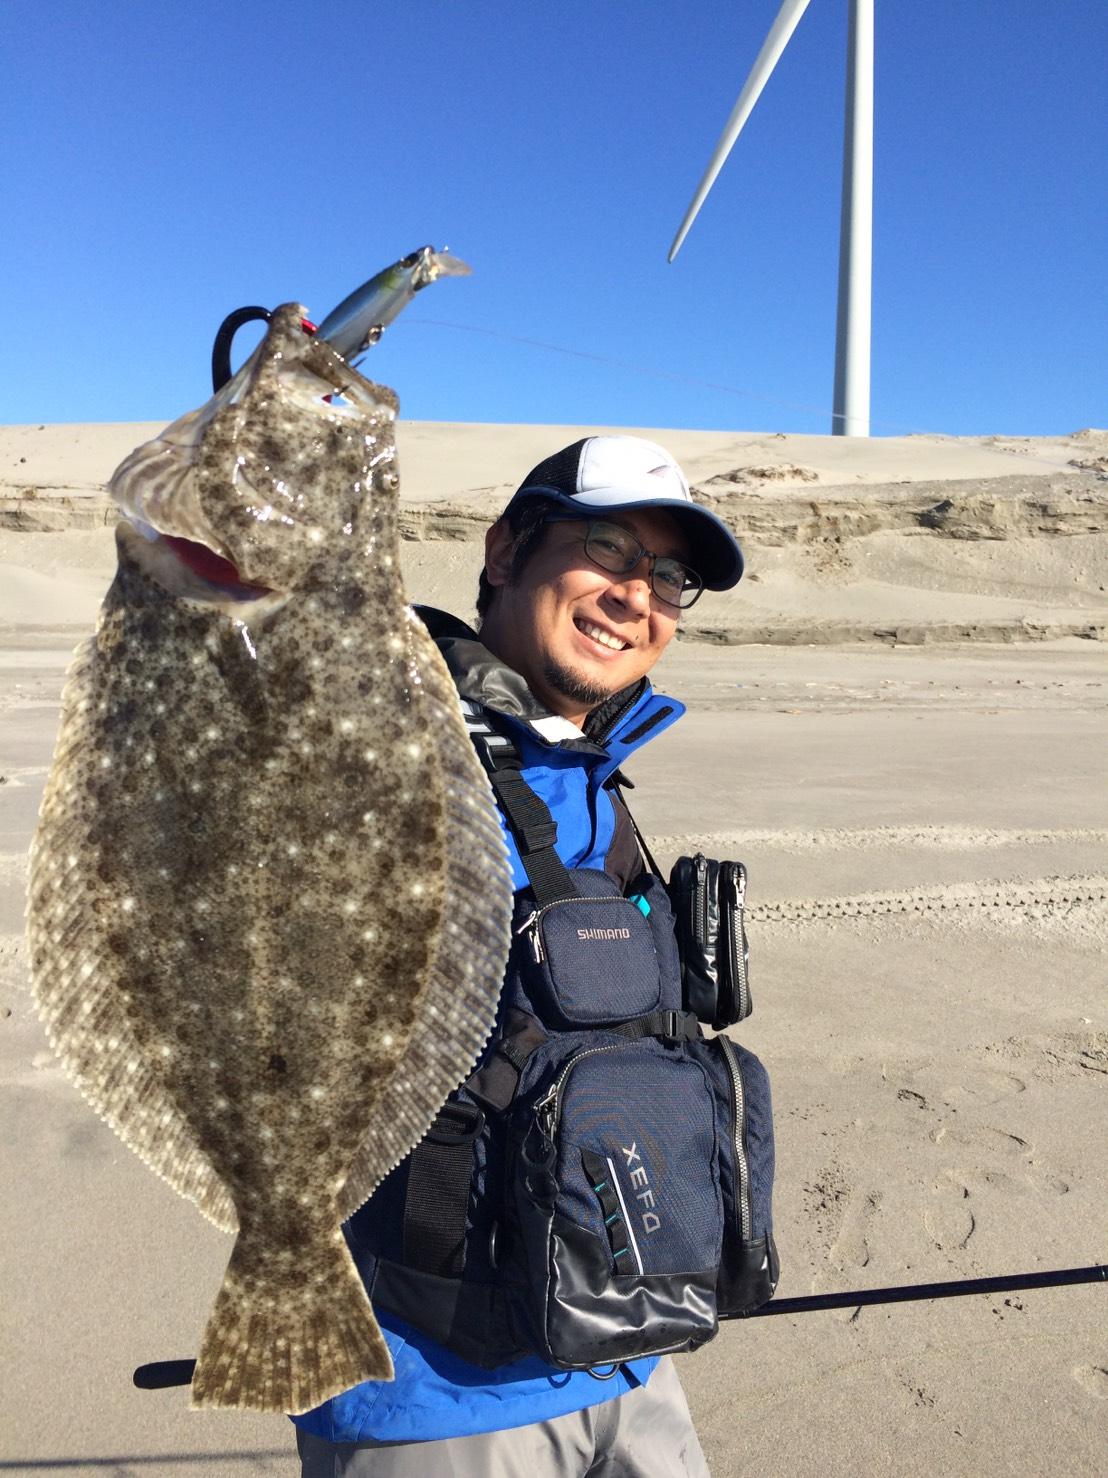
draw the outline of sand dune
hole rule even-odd
[[[658,430],[649,432],[681,458],[698,495],[736,531],[748,556],[748,576],[736,591],[697,606],[682,623],[685,638],[718,643],[1013,642],[1073,637],[1104,639],[1108,626],[1108,432],[1086,430],[1067,438],[896,438],[871,440]],[[0,623],[38,623],[52,599],[32,574],[53,583],[59,623],[91,624],[99,581],[113,568],[110,529],[116,514],[103,486],[121,456],[160,427],[141,425],[0,427]],[[482,533],[528,468],[545,454],[593,428],[401,423],[404,549],[410,584],[417,596],[467,611],[482,561]]]

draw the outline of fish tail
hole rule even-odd
[[[391,1356],[342,1235],[337,1230],[293,1255],[266,1253],[248,1236],[239,1235],[202,1340],[191,1387],[191,1407],[241,1408],[300,1414],[362,1381],[393,1379]]]

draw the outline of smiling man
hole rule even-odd
[[[550,820],[557,826],[553,849],[564,868],[602,870],[648,915],[639,890],[645,867],[628,813],[615,792],[619,768],[635,750],[681,717],[682,705],[654,693],[646,677],[675,633],[680,614],[706,590],[727,590],[742,578],[742,554],[725,524],[694,502],[679,466],[661,447],[635,436],[595,436],[575,443],[534,467],[489,531],[478,598],[479,632],[440,612],[419,609],[453,675],[472,734],[491,769],[507,764],[529,798],[504,821],[522,909],[533,908],[535,856],[549,851]],[[486,1137],[487,1085],[472,1088],[439,1138],[433,1133],[350,1221],[348,1239],[392,1352],[397,1378],[356,1387],[296,1421],[304,1474],[402,1478],[586,1478],[664,1478],[708,1473],[672,1362],[650,1356],[598,1370],[556,1368],[519,1345],[516,1329],[501,1327],[495,1233],[502,1212],[483,1203],[493,1198],[497,1138]],[[548,838],[536,849],[520,846],[521,818],[536,817]],[[472,1183],[473,1137],[482,1134],[481,1166]],[[596,1000],[614,985],[597,978]],[[461,1206],[452,1223],[448,1205],[452,1195]]]
[[[674,635],[680,610],[694,603],[703,588],[728,589],[742,577],[742,556],[729,531],[714,515],[693,503],[686,481],[675,461],[656,444],[631,436],[598,436],[576,443],[536,466],[486,536],[486,563],[479,599],[482,643],[528,680],[532,693],[553,712],[581,725],[600,703],[644,678]]]

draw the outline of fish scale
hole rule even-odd
[[[63,697],[62,727],[31,860],[29,931],[36,1002],[59,1055],[91,1103],[151,1167],[237,1239],[201,1345],[192,1387],[193,1404],[301,1412],[361,1380],[391,1378],[391,1361],[341,1233],[341,1224],[422,1136],[444,1099],[473,1065],[493,1025],[509,935],[511,876],[498,817],[441,656],[407,604],[399,570],[393,393],[364,379],[300,325],[305,310],[292,303],[274,313],[265,341],[229,387],[124,461],[111,486],[126,515],[118,530],[119,566],[94,635],[79,651]],[[250,601],[200,578],[161,535],[198,542],[232,562],[246,584],[268,592]]]

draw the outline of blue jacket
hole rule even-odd
[[[495,659],[467,626],[445,614],[420,607],[419,614],[438,643],[466,707],[491,710],[519,750],[527,783],[545,802],[558,826],[556,849],[567,867],[604,868],[619,877],[625,868],[628,845],[635,850],[624,821],[620,826],[606,783],[631,753],[678,719],[684,711],[682,704],[654,693],[645,679],[609,700],[589,717],[585,736],[538,705],[521,676]],[[468,1363],[383,1309],[376,1312],[395,1364],[394,1382],[364,1382],[294,1421],[303,1428],[331,1442],[432,1440],[495,1430],[542,1421],[616,1397],[646,1381],[657,1362],[651,1357],[624,1364],[611,1380],[599,1381],[588,1373],[560,1370],[532,1357],[489,1371]],[[510,834],[505,828],[517,890],[529,885]]]

